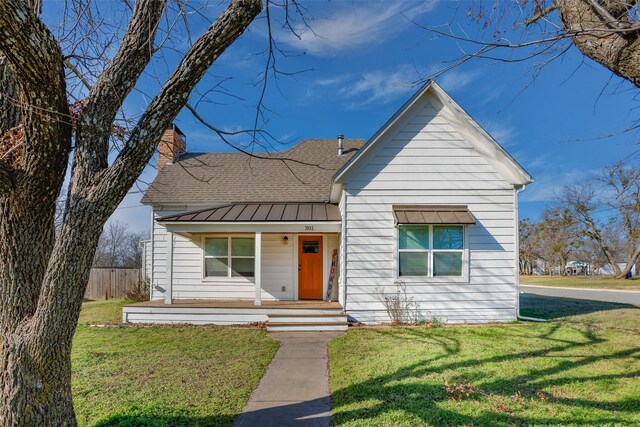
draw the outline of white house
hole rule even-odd
[[[354,139],[308,139],[282,153],[250,157],[241,153],[185,154],[184,137],[176,127],[167,132],[159,147],[159,173],[142,200],[153,207],[152,240],[145,244],[145,267],[152,286],[152,301],[124,307],[124,322],[175,322],[228,324],[267,322],[269,330],[345,329],[347,319],[370,324],[389,321],[382,294],[394,292],[399,280],[406,286],[407,297],[417,304],[420,318],[437,318],[445,323],[513,321],[518,313],[518,194],[532,179],[525,170],[434,82],[428,82],[367,141]]]

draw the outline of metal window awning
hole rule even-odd
[[[466,205],[393,205],[393,211],[396,224],[475,224],[476,222]]]
[[[342,221],[338,206],[327,203],[259,203],[253,204],[247,203],[245,204],[234,204],[162,217],[158,219],[159,222],[174,223],[246,223],[259,222],[263,223],[272,222],[313,222]]]

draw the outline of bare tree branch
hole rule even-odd
[[[173,74],[169,77],[157,96],[153,99],[139,121],[122,151],[100,181],[100,192],[104,194],[115,190],[118,194],[128,189],[133,183],[153,154],[161,135],[185,104],[190,93],[196,84],[219,56],[235,39],[241,35],[249,24],[262,10],[261,0],[233,0],[212,26],[199,38],[187,52]]]
[[[532,24],[547,16],[548,14],[554,10],[556,10],[557,6],[555,4],[551,4],[551,5],[541,10],[540,12],[524,21],[525,25],[527,26]]]
[[[90,84],[86,78],[82,73],[69,59],[65,59],[64,62],[65,67],[75,74],[76,76],[81,82],[85,87],[89,92],[92,88],[91,84]]]
[[[108,166],[109,138],[112,132],[112,124],[118,111],[152,57],[154,37],[164,9],[166,4],[164,0],[140,0],[135,3],[133,14],[120,47],[111,64],[100,76],[91,91],[87,102],[80,115],[78,122],[76,150],[73,163],[82,163],[81,171],[91,173],[104,169]],[[74,175],[74,179],[86,178]]]
[[[34,13],[24,2],[17,0],[0,0],[0,7],[3,12],[0,16],[0,50],[9,60],[16,71],[20,73],[20,80],[27,88],[27,97],[31,100],[49,92],[51,87],[57,89],[64,86],[64,75],[59,67],[52,64],[60,64],[61,52],[52,34],[40,21]]]
[[[262,155],[250,152],[237,145],[230,142],[227,136],[242,134],[252,134],[256,132],[260,133],[260,130],[244,130],[233,132],[224,131],[214,126],[204,119],[193,107],[188,104],[184,105],[200,123],[214,132],[222,139],[224,143],[241,153],[257,159],[266,160],[272,160],[281,161],[286,164],[288,162],[295,163],[307,166],[312,166],[321,169],[326,169],[319,164],[306,162],[288,157],[283,157],[279,155]]]

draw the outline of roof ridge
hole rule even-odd
[[[287,148],[282,151],[257,151],[250,154],[236,150],[232,151],[188,151],[182,155],[201,155],[205,154],[222,155],[245,155],[249,156],[253,154],[254,155],[269,155],[282,154],[290,151],[298,147],[303,144],[314,141],[332,141],[336,138],[304,138],[297,143]],[[367,141],[367,138],[344,138],[344,141],[358,142]]]

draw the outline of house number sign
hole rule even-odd
[[[309,226],[305,226],[305,231],[312,231],[314,230],[314,226],[310,225]]]

